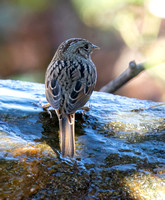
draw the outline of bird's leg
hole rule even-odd
[[[52,118],[52,114],[50,110],[48,110],[48,107],[50,107],[49,105],[47,108],[43,108],[43,110],[47,111],[47,112],[50,116],[50,118]],[[47,105],[47,104],[46,103],[46,105]]]
[[[38,106],[43,108],[43,110],[47,111],[47,110],[51,105],[49,103],[45,104],[42,103],[40,99],[39,100],[39,104],[37,104]]]
[[[51,106],[49,103],[45,104],[42,103],[40,99],[39,98],[39,103],[33,103],[36,105],[43,108],[44,111],[47,111],[50,116],[50,118],[52,118],[52,114],[51,114],[50,110],[47,109]]]
[[[82,115],[85,115],[85,112],[90,110],[91,106],[91,105],[88,101],[88,105],[81,108],[83,111],[82,110]]]
[[[43,110],[47,111],[47,112],[50,116],[50,118],[52,118],[52,114],[50,110],[47,109],[51,106],[49,103],[45,104],[42,104],[41,100],[39,100],[40,104],[43,109]]]

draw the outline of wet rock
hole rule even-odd
[[[165,193],[165,106],[157,107],[138,112],[131,112],[131,110],[151,106],[158,103],[150,101],[144,101],[98,92],[94,92],[90,100],[91,107],[89,111],[82,115],[80,110],[76,114],[76,156],[72,159],[61,157],[59,150],[58,121],[54,111],[50,109],[54,118],[50,118],[49,114],[40,107],[35,105],[40,101],[46,103],[44,92],[44,85],[40,84],[17,81],[5,80],[0,80],[0,185],[0,199],[69,199],[153,199],[164,199]]]

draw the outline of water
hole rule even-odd
[[[53,117],[51,120],[48,113],[43,111],[41,107],[35,105],[41,100],[45,104],[44,85],[40,84],[16,81],[2,80],[0,82],[0,177],[0,199],[96,199],[165,199],[165,106],[157,107],[139,112],[130,112],[134,109],[146,107],[157,104],[151,101],[143,101],[104,93],[94,92],[90,100],[91,108],[83,117],[80,110],[76,114],[76,156],[72,159],[61,157],[59,149],[58,122],[55,112],[51,110]]]

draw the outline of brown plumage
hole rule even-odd
[[[45,89],[46,99],[55,110],[57,114],[59,120],[60,138],[60,143],[61,151],[63,156],[68,156],[73,157],[75,153],[75,111],[83,106],[88,100],[94,89],[96,83],[97,75],[95,66],[92,61],[90,56],[93,50],[99,48],[87,40],[79,38],[73,38],[63,42],[58,48],[51,62],[48,67],[46,72],[45,83]]]

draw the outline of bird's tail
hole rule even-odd
[[[60,145],[61,151],[63,156],[66,156],[73,157],[75,153],[75,114],[69,114],[67,115],[61,116],[59,119],[60,136]]]

